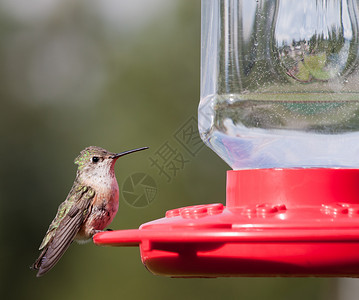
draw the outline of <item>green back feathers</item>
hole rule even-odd
[[[83,185],[79,184],[75,182],[75,183],[69,194],[67,199],[59,206],[56,216],[50,225],[46,234],[38,250],[42,250],[54,236],[57,228],[58,228],[61,222],[64,218],[70,212],[73,207],[77,205],[79,201],[88,201],[88,199],[92,199],[95,194],[95,190],[90,187]],[[87,209],[83,212],[87,214]]]

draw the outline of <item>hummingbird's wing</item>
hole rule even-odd
[[[60,205],[56,217],[50,225],[48,230],[40,246],[39,250],[43,250],[40,255],[31,268],[38,270],[37,277],[41,276],[47,272],[57,263],[69,246],[78,232],[81,226],[86,219],[90,212],[92,201],[95,195],[95,191],[91,187],[82,185],[74,185],[73,189],[70,192],[67,200]]]

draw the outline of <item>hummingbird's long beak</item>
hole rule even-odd
[[[115,159],[116,159],[125,155],[139,151],[145,150],[150,148],[148,147],[144,147],[140,148],[134,149],[119,153],[115,154],[111,156],[110,157],[110,158]]]

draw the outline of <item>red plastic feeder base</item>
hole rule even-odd
[[[251,170],[227,171],[227,194],[226,207],[219,203],[179,208],[167,211],[166,217],[144,224],[137,230],[123,230],[99,233],[93,238],[96,245],[127,246],[139,246],[143,263],[154,274],[175,277],[269,276],[278,276],[359,277],[359,169],[258,169]]]

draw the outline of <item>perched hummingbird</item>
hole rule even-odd
[[[114,170],[115,163],[118,158],[131,153],[147,149],[149,147],[144,147],[127,151],[120,153],[112,153],[102,148],[94,146],[90,146],[82,151],[78,157],[74,161],[78,166],[76,177],[73,185],[66,199],[59,207],[56,216],[50,225],[46,234],[39,248],[42,252],[32,266],[33,269],[38,270],[37,277],[44,275],[47,272],[58,262],[73,240],[84,241],[91,239],[95,233],[100,232],[110,224],[118,210],[119,202],[119,189]]]

